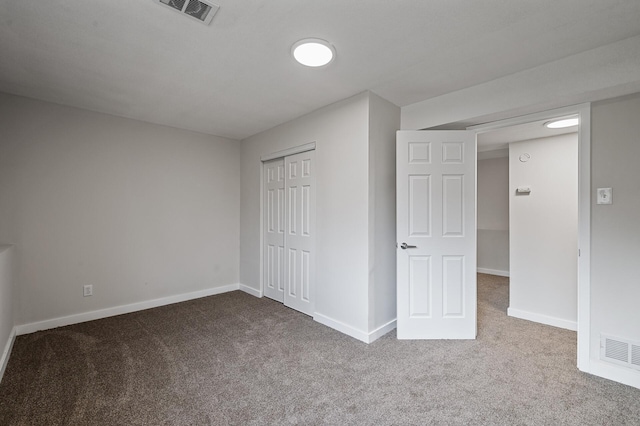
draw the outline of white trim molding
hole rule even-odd
[[[186,301],[233,291],[241,289],[239,283],[187,293],[114,307],[72,315],[50,319],[42,321],[15,326],[16,335],[22,335],[69,325],[135,312],[148,309]]]
[[[363,342],[369,344],[396,328],[396,318],[370,332],[366,332],[355,328],[342,322],[316,312],[313,316],[313,319],[317,322]]]
[[[580,118],[579,135],[579,149],[578,180],[579,192],[578,197],[579,201],[578,226],[578,248],[577,319],[578,326],[577,335],[577,365],[580,370],[586,371],[589,365],[590,353],[591,319],[591,282],[590,278],[591,266],[591,104],[584,104],[579,106],[578,111]]]
[[[368,344],[368,334],[351,326],[331,318],[319,313],[314,313],[313,319],[317,322],[340,332]]]
[[[640,389],[640,371],[598,360],[592,359],[590,362],[588,373],[607,379]]]
[[[567,329],[573,331],[577,331],[577,322],[559,318],[531,312],[516,309],[509,307],[507,313],[509,316],[517,318],[531,321],[535,322],[560,328]]]
[[[478,267],[476,272],[480,273],[498,276],[504,277],[508,277],[510,276],[510,272],[508,271],[498,270]]]
[[[243,284],[239,284],[239,290],[240,290],[253,296],[258,298],[262,298],[263,296],[263,292],[252,287]]]
[[[316,149],[316,142],[311,142],[311,143],[289,148],[269,154],[260,157],[262,162],[263,162],[285,157],[304,152],[314,150]]]
[[[398,320],[394,319],[377,328],[369,333],[369,338],[367,343],[371,343],[376,340],[393,330],[397,328],[397,321]]]
[[[8,363],[9,359],[13,346],[16,336],[16,326],[12,330],[6,343],[4,349],[0,358],[0,382],[1,382]]]

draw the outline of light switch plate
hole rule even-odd
[[[612,204],[612,188],[598,188],[597,191],[597,204]]]

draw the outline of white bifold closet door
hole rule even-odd
[[[264,197],[265,212],[264,217],[264,290],[265,296],[281,302],[290,307],[308,315],[313,315],[314,305],[315,262],[314,257],[315,235],[315,176],[314,151],[307,151],[283,158],[265,162]]]
[[[263,253],[264,277],[264,295],[280,302],[284,301],[284,256],[285,204],[285,182],[284,159],[282,158],[264,163],[264,226],[264,249]]]

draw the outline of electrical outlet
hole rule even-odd
[[[84,285],[83,288],[83,296],[85,297],[92,296],[93,294],[93,286],[91,285]]]

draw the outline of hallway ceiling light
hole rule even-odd
[[[326,41],[321,39],[310,38],[297,41],[292,47],[291,52],[296,61],[303,65],[310,67],[322,67],[332,62],[335,57],[335,49],[331,44]]]
[[[579,124],[579,118],[577,117],[574,117],[570,118],[551,121],[546,123],[545,124],[546,127],[552,129],[557,129],[575,126]]]

